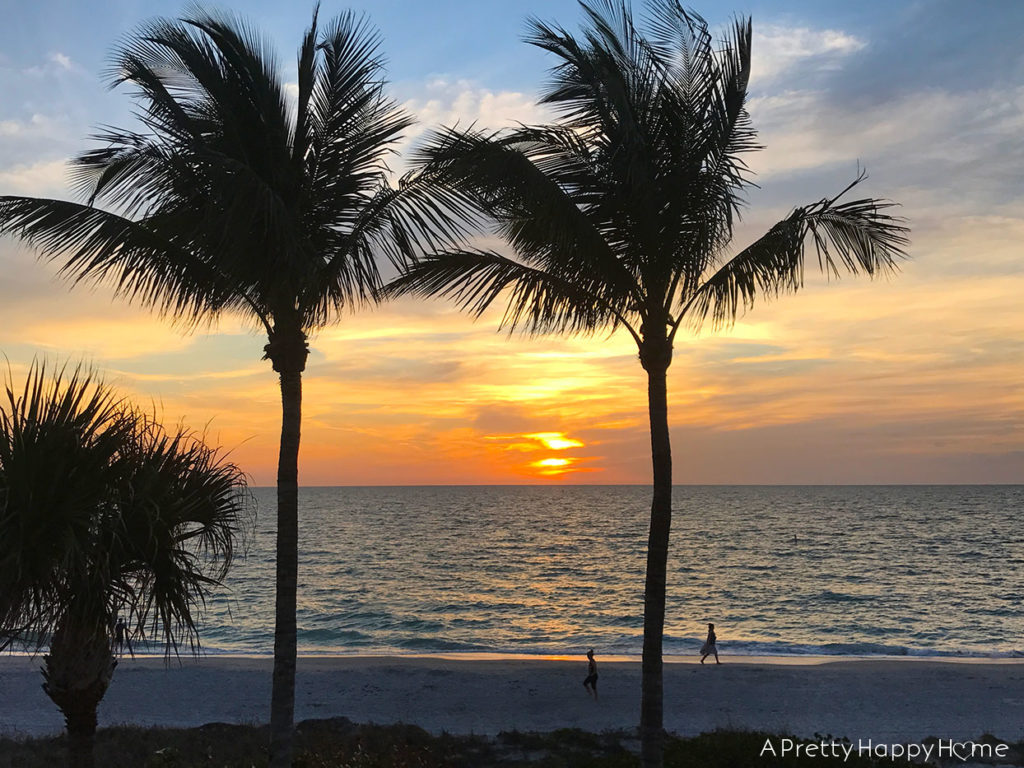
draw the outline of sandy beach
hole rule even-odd
[[[989,732],[1008,740],[1024,740],[1024,660],[845,659],[744,657],[723,659],[722,666],[700,665],[691,659],[665,665],[666,728],[686,736],[720,727],[762,729],[812,737],[815,733],[909,743],[928,737],[967,739]],[[415,723],[433,732],[491,734],[510,729],[545,731],[575,726],[592,731],[634,727],[639,716],[639,662],[600,660],[600,702],[589,700],[581,685],[586,663],[575,659],[411,657],[304,657],[298,661],[296,720],[344,716],[358,722]],[[257,723],[269,720],[270,658],[213,656],[166,665],[162,658],[124,659],[99,710],[100,727],[124,723],[184,727],[212,722]],[[60,732],[64,723],[41,689],[40,659],[5,655],[0,661],[0,736],[29,736]]]

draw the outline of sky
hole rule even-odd
[[[748,158],[757,181],[734,242],[741,248],[798,205],[837,193],[866,167],[865,194],[897,201],[912,230],[909,259],[892,278],[825,280],[809,267],[802,292],[758,305],[727,330],[678,336],[668,390],[675,482],[712,484],[1017,483],[1024,481],[1024,258],[1024,3],[1016,1],[818,2],[779,1],[695,5],[717,30],[737,14],[753,16],[754,40],[750,110],[765,150]],[[645,376],[628,335],[524,338],[497,332],[499,312],[474,321],[443,302],[408,299],[348,314],[312,338],[304,392],[300,483],[307,485],[649,483],[650,461]],[[0,349],[16,382],[34,359],[88,361],[120,391],[223,446],[258,486],[274,484],[280,421],[279,389],[255,329],[230,315],[191,334],[115,298],[104,288],[72,287],[56,278],[56,268],[8,238],[0,242]],[[70,198],[64,163],[93,144],[88,138],[101,124],[132,126],[131,103],[124,89],[108,90],[105,71],[116,42],[152,16],[179,16],[187,6],[171,2],[0,1],[0,193]],[[381,32],[393,97],[420,120],[403,142],[404,150],[431,126],[472,123],[495,128],[549,117],[535,102],[551,59],[520,41],[530,15],[578,29],[579,6],[567,0],[322,3],[322,18],[350,8],[365,12]],[[266,33],[288,74],[313,5],[258,1],[229,4]]]

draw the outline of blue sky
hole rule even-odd
[[[748,241],[796,205],[837,192],[865,165],[870,174],[865,193],[898,200],[913,229],[912,259],[892,281],[827,283],[810,272],[804,293],[755,309],[731,331],[682,340],[670,378],[678,482],[1019,482],[1024,480],[1024,237],[1024,1],[804,2],[705,3],[695,7],[717,27],[737,13],[753,15],[755,40],[750,109],[766,149],[750,159],[759,181],[736,242]],[[576,482],[646,482],[648,475],[642,379],[626,339],[507,341],[487,319],[473,324],[444,305],[409,302],[350,318],[315,339],[307,389],[314,397],[304,451],[304,482],[517,482],[537,479],[528,468],[544,449],[530,435],[560,432],[583,444]],[[207,425],[242,457],[258,482],[272,481],[276,391],[269,368],[258,360],[262,341],[229,317],[213,330],[186,337],[143,312],[124,307],[102,290],[70,292],[52,279],[55,271],[8,241],[0,243],[0,347],[17,373],[37,354],[88,357],[137,398],[161,402],[169,418]],[[65,196],[63,161],[84,148],[94,125],[131,122],[128,95],[106,89],[103,74],[116,40],[153,15],[178,15],[186,6],[168,2],[6,2],[0,34],[0,194]],[[350,7],[365,12],[381,31],[394,97],[422,120],[419,129],[457,121],[499,126],[548,118],[534,102],[549,59],[520,41],[530,14],[575,29],[580,16],[576,2],[449,2],[323,4],[322,17]],[[248,1],[230,6],[263,30],[278,51],[286,79],[313,6]]]

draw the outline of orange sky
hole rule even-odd
[[[807,85],[809,71],[839,78],[873,43],[850,35],[823,60],[812,46],[771,59],[770,38],[762,48],[770,64],[755,81],[751,109],[767,150],[749,159],[760,181],[736,241],[742,245],[797,205],[845,187],[862,161],[872,174],[864,193],[898,200],[913,229],[911,259],[891,281],[848,279],[829,284],[810,272],[803,293],[755,308],[728,331],[679,337],[669,381],[675,476],[678,483],[820,483],[1021,482],[1024,478],[1024,219],[1024,158],[1004,148],[1024,131],[1024,90],[981,79],[958,89],[909,89],[878,103],[839,103],[833,92]],[[305,390],[300,480],[303,484],[646,483],[650,478],[645,379],[629,336],[525,339],[496,333],[499,311],[474,323],[442,302],[403,301],[349,315],[312,338]],[[227,316],[213,329],[185,335],[161,320],[112,300],[106,290],[70,289],[53,279],[54,271],[8,240],[0,242],[0,347],[17,379],[36,355],[89,360],[141,403],[158,402],[167,422],[182,420],[227,448],[258,485],[274,482],[280,411],[275,375],[260,357],[265,340]],[[0,105],[0,192],[64,196],[63,159],[83,148],[91,126],[57,115],[34,121],[7,114]],[[457,72],[396,85],[396,94],[428,125],[441,121],[500,125],[543,117],[528,93]],[[78,73],[79,89],[102,89],[95,73]]]
[[[728,332],[680,338],[670,376],[670,411],[678,482],[941,482],[1014,480],[1021,454],[1020,416],[1023,406],[1019,329],[1009,322],[1018,314],[1023,281],[981,277],[942,279],[921,276],[916,261],[890,282],[809,286],[804,294],[757,308]],[[649,481],[645,380],[629,336],[526,339],[495,333],[496,317],[473,322],[443,304],[410,300],[348,316],[314,337],[305,382],[301,481],[306,484],[395,484],[569,482],[626,483]],[[109,379],[143,403],[157,402],[167,421],[182,420],[228,448],[257,484],[272,484],[280,415],[275,376],[261,357],[263,339],[225,320],[214,331],[183,335],[165,322],[110,301],[105,292],[73,293],[50,280],[50,269],[19,257],[26,280],[26,298],[0,308],[0,340],[17,377],[35,352],[64,357],[83,355],[107,373]]]

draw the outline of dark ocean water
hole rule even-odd
[[[723,654],[816,654],[1023,655],[1024,644],[1024,486],[679,487],[675,489],[666,624],[666,654],[695,654],[708,621],[716,623]],[[576,654],[592,646],[604,654],[641,652],[643,577],[650,492],[645,486],[477,487],[305,488],[300,493],[299,651],[307,654],[350,653],[483,652],[530,654]],[[273,644],[273,556],[275,507],[273,489],[256,489],[259,517],[251,545],[205,613],[201,635],[206,651],[270,655]]]

